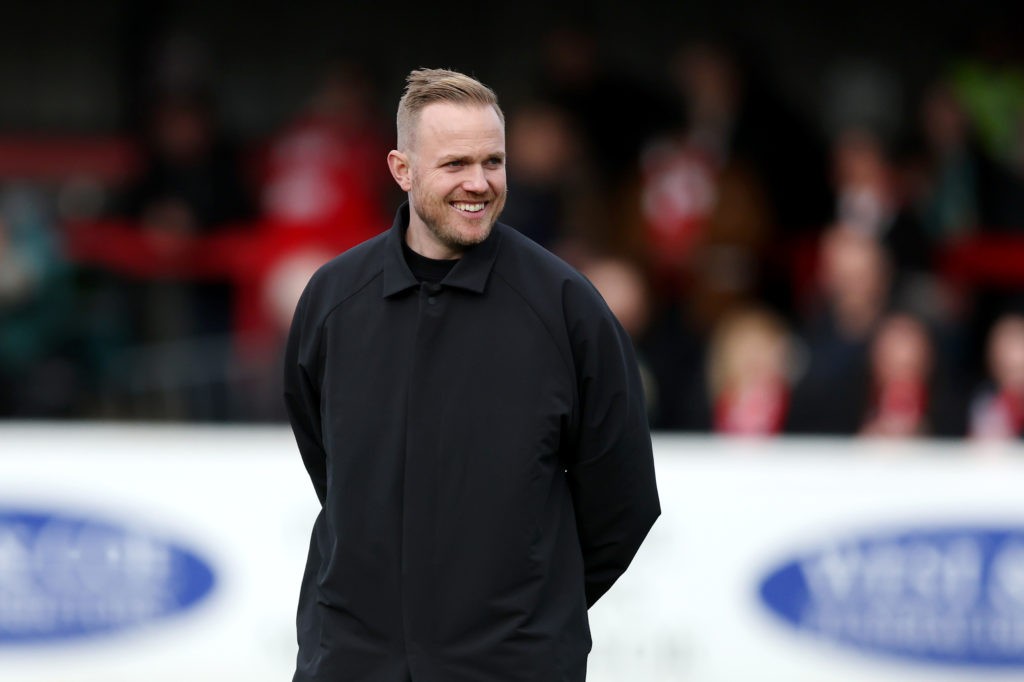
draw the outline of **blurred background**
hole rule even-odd
[[[447,66],[473,74],[495,88],[507,113],[510,195],[504,220],[567,259],[596,283],[634,339],[643,365],[651,425],[658,429],[721,433],[1018,437],[1024,427],[1024,11],[1013,3],[869,1],[807,8],[803,3],[588,3],[447,4],[269,3],[265,2],[8,2],[0,32],[0,398],[0,417],[243,422],[281,421],[279,351],[297,295],[316,265],[387,227],[400,197],[383,160],[393,141],[393,115],[406,72],[419,66]]]
[[[295,657],[294,607],[311,525],[319,510],[284,420],[280,382],[282,345],[299,292],[320,263],[387,228],[402,198],[386,171],[397,102],[411,68],[444,66],[471,73],[496,89],[506,114],[510,192],[504,220],[574,264],[597,286],[635,342],[644,379],[664,512],[627,574],[590,612],[595,644],[589,677],[596,682],[1018,680],[1024,673],[1024,455],[1024,219],[1024,4],[982,1],[737,2],[419,3],[95,0],[88,2],[4,2],[0,34],[0,678],[17,682],[288,680]]]

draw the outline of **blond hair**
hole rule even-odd
[[[397,146],[400,151],[410,151],[415,142],[415,131],[420,112],[429,104],[444,102],[472,106],[492,106],[504,127],[505,118],[498,104],[496,95],[491,89],[474,78],[452,70],[442,69],[418,69],[411,72],[406,79],[407,85],[398,106],[396,121],[397,133]]]
[[[741,355],[744,351],[744,342],[754,339],[767,345],[763,352],[774,346],[780,351],[778,359],[785,363],[789,360],[788,355],[790,340],[788,328],[782,318],[770,310],[755,306],[741,308],[727,315],[716,326],[709,344],[707,369],[709,387],[712,398],[716,398],[736,380],[742,378],[742,360]],[[785,374],[788,368],[783,366],[779,368]]]

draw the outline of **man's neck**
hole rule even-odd
[[[438,260],[451,260],[461,258],[464,250],[445,245],[437,240],[426,225],[419,221],[417,216],[413,214],[410,218],[410,223],[405,235],[406,244],[416,253],[427,258]]]

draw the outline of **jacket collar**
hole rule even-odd
[[[499,228],[500,224],[496,223],[489,236],[481,243],[467,250],[448,274],[441,282],[442,286],[458,288],[477,293],[483,293],[496,258],[501,237]],[[402,251],[402,246],[409,223],[409,206],[407,201],[398,209],[392,226],[385,240],[385,260],[383,268],[382,297],[388,297],[419,285],[409,268]]]

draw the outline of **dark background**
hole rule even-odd
[[[564,3],[526,1],[513,3],[305,2],[156,2],[40,0],[5,4],[0,34],[0,128],[9,131],[116,131],[136,123],[157,52],[173,40],[184,50],[194,49],[197,66],[212,79],[226,127],[243,136],[256,136],[272,130],[297,109],[330,59],[355,58],[377,77],[382,102],[393,107],[405,73],[419,66],[446,66],[468,71],[495,87],[505,102],[527,94],[529,75],[539,67],[539,46],[549,29],[569,25],[593,31],[604,59],[620,70],[657,84],[664,78],[665,64],[675,47],[693,38],[718,38],[740,47],[787,98],[812,118],[820,120],[830,81],[845,67],[870,65],[890,78],[902,104],[898,115],[906,117],[913,94],[961,49],[1020,50],[1023,12],[1016,3],[951,1],[942,3],[869,1],[816,3],[711,2],[693,3],[651,1]]]

